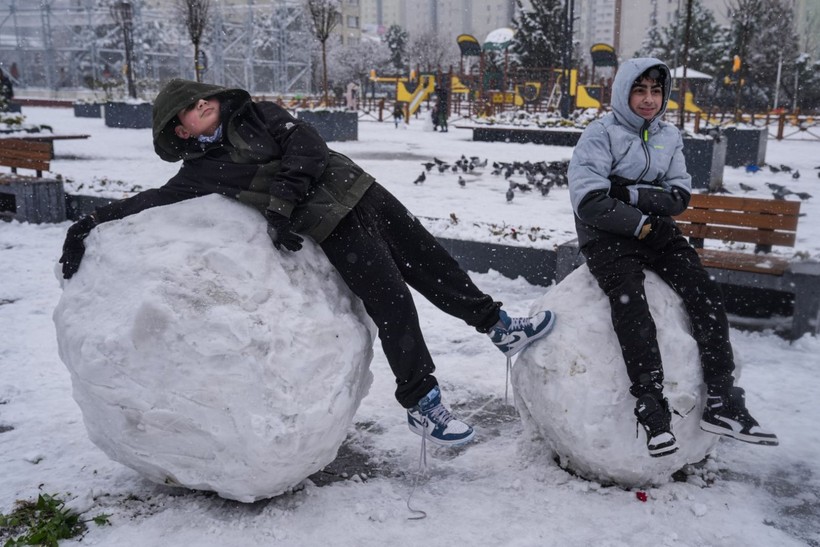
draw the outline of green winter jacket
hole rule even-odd
[[[290,218],[294,230],[321,242],[330,234],[344,216],[351,211],[374,181],[373,177],[344,155],[329,150],[317,132],[307,124],[291,116],[286,110],[271,102],[253,102],[246,91],[177,79],[168,83],[158,95],[153,106],[153,139],[155,151],[164,161],[183,161],[179,172],[160,188],[149,190],[97,210],[96,215],[99,222],[124,217],[150,207],[164,205],[199,196],[216,193],[234,198],[261,210],[270,209]],[[195,139],[180,140],[174,133],[178,113],[199,98],[216,97],[221,103],[222,139],[213,143],[202,143]]]

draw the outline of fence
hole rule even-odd
[[[115,24],[109,9],[92,0],[0,0],[0,66],[11,76],[16,87],[52,90],[90,88],[101,94],[119,93],[118,87],[124,88],[125,51],[121,29]],[[206,79],[255,91],[285,93],[306,93],[310,91],[313,77],[312,53],[315,43],[305,23],[303,2],[299,0],[269,0],[262,5],[249,0],[247,4],[212,2],[209,17],[211,23],[203,36],[204,55],[200,60],[206,68]],[[134,37],[132,71],[137,81],[138,92],[146,98],[153,95],[155,82],[173,77],[194,78],[193,47],[182,24],[182,17],[173,3],[165,2],[158,7],[148,8],[143,0],[132,0]]]
[[[761,113],[740,114],[740,122],[755,127],[766,127],[770,138],[781,140],[820,140],[820,121],[816,115],[802,115],[783,112],[775,113]],[[710,113],[702,112],[695,117],[695,132],[699,131],[701,124],[708,123],[714,125],[723,126],[737,122],[734,113]]]

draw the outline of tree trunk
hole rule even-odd
[[[201,78],[201,72],[199,60],[200,54],[199,55],[200,49],[198,43],[194,43],[194,60],[195,76],[196,82],[201,83],[202,79]]]
[[[327,72],[326,45],[326,41],[322,41],[322,54],[323,76],[323,100],[326,107],[329,107],[328,83]]]

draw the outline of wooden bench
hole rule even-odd
[[[697,250],[704,266],[733,270],[778,275],[782,275],[787,271],[791,261],[787,258],[768,255],[774,246],[794,247],[800,207],[800,201],[742,198],[723,195],[692,194],[688,209],[675,218],[677,225]],[[754,249],[750,251],[722,250],[704,248],[706,239],[754,244]]]
[[[0,216],[8,217],[22,221],[35,222],[63,222],[66,218],[65,196],[62,181],[57,179],[43,178],[43,172],[49,170],[50,162],[53,158],[53,141],[36,141],[24,138],[0,139],[0,166],[11,168],[12,175],[0,175]],[[17,175],[17,169],[28,169],[36,172],[36,177]]]
[[[7,139],[0,139],[0,166],[10,167],[12,172],[16,174],[18,168],[35,170],[38,178],[42,176],[42,171],[48,171],[50,167],[50,162],[53,158],[53,142],[44,142],[21,138],[11,138]]]
[[[817,334],[820,330],[820,263],[794,260],[786,257],[769,254],[773,246],[794,247],[799,216],[800,202],[794,201],[745,198],[724,195],[692,194],[688,209],[674,220],[696,249],[704,266],[716,281],[721,284],[778,291],[793,294],[793,314],[789,338],[796,339],[808,332]],[[585,261],[577,248],[577,239],[558,247],[556,275],[558,282]],[[749,244],[749,248],[731,250],[705,247],[706,240]]]

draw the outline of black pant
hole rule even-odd
[[[411,408],[438,383],[433,374],[435,367],[421,332],[417,313],[408,284],[443,311],[462,320],[482,332],[486,332],[498,321],[500,304],[479,290],[458,264],[437,241],[401,203],[380,185],[374,183],[350,214],[345,217],[321,246],[326,255],[350,288],[363,302],[368,313],[377,326],[383,349],[397,382],[396,398],[404,408]]]
[[[662,362],[656,336],[656,328],[647,303],[644,288],[644,268],[655,271],[681,297],[692,326],[692,334],[698,345],[705,382],[711,393],[725,393],[733,383],[734,358],[729,338],[729,329],[721,291],[703,267],[696,252],[679,231],[674,240],[660,251],[654,251],[640,241],[602,233],[582,249],[591,273],[610,300],[613,326],[619,341],[632,386],[630,392],[637,397],[647,391],[656,390],[663,379]]]

